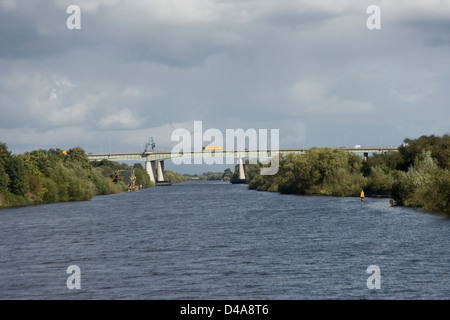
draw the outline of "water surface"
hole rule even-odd
[[[171,186],[146,189],[138,192],[95,197],[92,201],[63,203],[0,210],[0,299],[274,299],[448,299],[450,295],[449,241],[450,219],[424,213],[410,208],[390,207],[388,199],[367,199],[363,204],[358,198],[314,197],[286,195],[248,190],[246,186],[219,182],[192,181]],[[69,290],[65,284],[69,275],[65,271],[70,264],[80,266],[81,289]],[[366,282],[370,275],[366,271],[370,265],[379,265],[381,289],[368,289]]]

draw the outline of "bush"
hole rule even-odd
[[[438,175],[433,177],[433,181],[434,187],[430,188],[424,194],[423,208],[427,211],[438,213],[442,213],[450,216],[450,170],[442,170]]]
[[[76,176],[71,176],[69,181],[68,188],[68,195],[70,201],[83,201],[90,200],[95,194],[95,187],[93,183],[88,180],[80,178]]]
[[[150,178],[146,170],[139,164],[135,164],[134,167],[135,174],[136,178],[136,184],[137,186],[141,186],[144,188],[146,188],[154,186],[154,183],[150,181]]]
[[[450,174],[449,170],[440,168],[430,152],[424,150],[416,159],[414,163],[402,177],[399,182],[395,187],[396,196],[404,204],[408,206],[421,207],[425,210],[431,212],[438,212],[446,214],[450,214],[449,202],[450,200]]]
[[[59,149],[37,150],[18,156],[12,156],[4,143],[0,143],[0,206],[12,206],[69,201],[89,200],[95,195],[101,195],[125,191],[129,188],[122,183],[114,184],[111,180],[115,170],[131,169],[125,164],[120,164],[107,160],[90,162],[83,149],[77,147],[64,152]],[[152,186],[147,173],[139,164],[135,168],[138,185],[145,187]]]
[[[58,187],[55,181],[49,178],[45,178],[43,182],[43,186],[45,191],[42,197],[42,201],[45,203],[52,203],[60,201],[59,199],[58,192]]]
[[[250,179],[249,184],[249,188],[258,190],[273,191],[289,194],[305,194],[307,195],[318,194],[340,196],[354,196],[359,195],[359,193],[366,182],[361,172],[361,158],[355,155],[339,149],[323,148],[325,149],[314,148],[301,155],[293,154],[289,154],[285,156],[280,156],[278,173],[272,176],[265,176],[257,175]]]
[[[389,194],[395,181],[394,175],[392,174],[390,170],[385,168],[381,165],[377,165],[374,167],[370,168],[370,173],[367,178],[366,193],[379,194]]]

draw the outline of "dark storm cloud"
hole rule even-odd
[[[194,120],[202,120],[208,128],[280,128],[281,145],[332,145],[345,141],[349,144],[378,143],[380,133],[387,134],[394,145],[405,137],[424,134],[432,128],[437,135],[450,126],[446,118],[449,95],[445,88],[449,81],[448,19],[445,13],[447,2],[426,7],[419,1],[381,1],[382,30],[371,31],[366,28],[367,8],[373,1],[308,1],[304,0],[212,1],[202,0],[164,1],[78,0],[81,10],[81,30],[68,30],[66,26],[68,0],[40,1],[0,0],[0,139],[21,149],[41,143],[48,147],[76,143],[94,151],[113,139],[117,151],[136,149],[152,134],[163,145],[170,146],[170,133],[178,127],[191,127]]]
[[[35,57],[52,55],[64,53],[69,48],[70,40],[67,36],[63,36],[66,30],[65,23],[66,18],[58,8],[50,1],[16,1],[14,8],[4,9],[0,10],[0,42],[0,57],[5,58],[21,58],[26,59]]]
[[[424,44],[432,46],[450,46],[450,18],[447,19],[416,21],[410,23],[410,27],[414,28],[423,35],[424,39]]]

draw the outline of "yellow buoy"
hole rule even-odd
[[[364,196],[365,198],[364,191],[361,191],[360,198],[361,196],[361,201],[364,201]]]

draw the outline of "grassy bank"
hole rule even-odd
[[[259,170],[262,165],[246,165],[246,176],[250,189],[290,194],[344,196],[359,196],[362,189],[366,196],[382,196],[394,198],[397,204],[422,208],[428,212],[450,215],[450,135],[439,137],[432,135],[421,137],[417,139],[405,139],[398,153],[374,155],[365,160],[360,156],[339,149],[329,148],[312,148],[302,155],[290,154],[279,157],[279,170],[276,175],[265,176],[259,175]]]
[[[20,155],[11,155],[5,143],[0,143],[0,207],[8,207],[60,202],[90,200],[93,196],[111,194],[125,191],[129,188],[121,181],[113,183],[113,177],[117,170],[134,170],[136,178],[136,185],[144,187],[153,186],[146,171],[138,164],[133,167],[108,161],[90,162],[83,149],[78,147],[66,151],[58,149],[42,150],[37,150]]]

